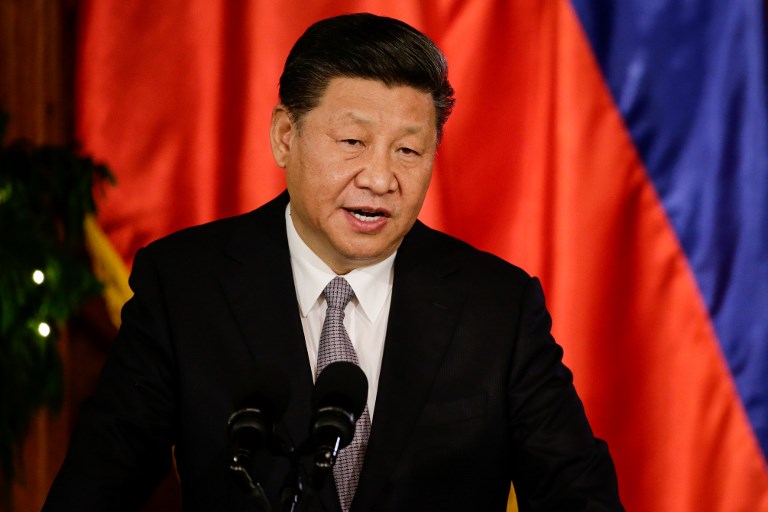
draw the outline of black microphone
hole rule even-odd
[[[290,393],[287,379],[273,371],[254,373],[255,382],[252,386],[252,391],[236,402],[235,412],[228,418],[228,428],[232,455],[229,469],[247,495],[257,500],[263,510],[271,510],[263,489],[259,483],[253,479],[250,471],[256,453],[263,449],[274,450],[275,445],[274,436],[275,426],[282,416],[288,405]]]
[[[354,436],[356,420],[361,416],[366,404],[368,391],[368,384],[366,376],[358,366],[349,362],[340,361],[329,364],[318,376],[313,392],[312,405],[313,414],[310,426],[310,434],[295,453],[293,460],[293,474],[284,488],[282,503],[285,510],[292,512],[296,510],[305,511],[309,509],[318,492],[322,489],[328,474],[335,463],[340,450],[350,444]]]
[[[319,375],[314,388],[313,401],[314,416],[312,422],[309,443],[314,455],[314,464],[316,469],[323,473],[333,467],[340,450],[350,444],[355,432],[355,423],[362,413],[367,402],[368,382],[364,373],[354,362],[338,361],[328,365]]]

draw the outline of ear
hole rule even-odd
[[[278,166],[282,168],[286,167],[293,139],[297,129],[288,112],[287,108],[283,104],[279,104],[274,107],[271,120],[270,135],[271,147],[274,159]]]

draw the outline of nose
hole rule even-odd
[[[371,152],[370,157],[365,163],[355,177],[355,185],[360,188],[368,189],[373,193],[377,195],[382,195],[397,190],[398,184],[396,176],[393,171],[394,167],[393,156],[386,150]]]

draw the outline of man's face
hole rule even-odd
[[[338,274],[344,274],[355,268],[380,262],[394,252],[415,221],[423,203],[430,180],[436,149],[436,113],[431,95],[407,86],[389,87],[378,81],[353,78],[336,78],[331,81],[318,106],[304,116],[300,128],[291,121],[285,108],[279,105],[274,109],[271,130],[272,147],[276,162],[286,170],[287,187],[291,198],[291,216],[297,231],[306,244]]]

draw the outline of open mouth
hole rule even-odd
[[[349,209],[346,211],[349,211],[353,217],[362,222],[374,222],[380,219],[385,216],[385,213],[381,211],[374,211],[359,209]]]

